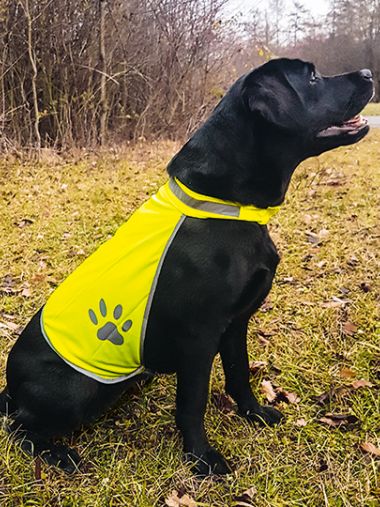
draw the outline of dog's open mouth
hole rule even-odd
[[[360,132],[363,128],[367,127],[368,123],[367,119],[358,113],[357,115],[350,119],[345,121],[340,124],[331,126],[318,132],[317,137],[327,137],[343,135],[354,135]]]

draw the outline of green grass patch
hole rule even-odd
[[[369,103],[364,109],[362,113],[363,115],[368,116],[380,116],[380,103]]]
[[[264,402],[260,387],[263,380],[298,396],[295,403],[280,402],[277,406],[286,414],[286,421],[277,428],[253,428],[231,409],[220,410],[214,402],[209,404],[206,421],[210,439],[234,465],[235,472],[227,478],[196,481],[181,460],[181,440],[175,428],[175,377],[160,376],[138,392],[126,394],[117,407],[92,426],[67,439],[81,454],[86,464],[85,472],[71,477],[42,464],[42,480],[36,480],[34,463],[10,442],[5,431],[0,430],[0,506],[41,506],[94,507],[117,506],[146,507],[163,506],[173,490],[188,494],[199,506],[228,507],[240,504],[234,500],[248,488],[256,487],[251,504],[258,507],[309,506],[378,506],[380,489],[377,458],[361,451],[360,444],[367,441],[380,448],[379,357],[379,263],[378,190],[380,186],[380,132],[374,131],[360,144],[308,160],[296,172],[283,208],[269,226],[282,257],[273,289],[265,305],[252,319],[249,332],[249,353],[252,361],[264,361],[264,366],[252,380],[252,386]],[[166,179],[165,165],[178,146],[169,143],[156,143],[101,155],[81,155],[75,160],[64,161],[53,156],[38,164],[7,160],[0,161],[0,292],[0,368],[5,371],[6,357],[20,330],[57,284],[103,241]],[[318,420],[329,413],[356,415],[357,422],[345,428],[332,428]],[[216,360],[212,378],[211,391],[223,393],[223,377],[220,360]],[[362,378],[373,385],[354,390],[351,383]],[[331,392],[324,402],[318,400],[319,395]],[[0,384],[5,385],[5,375],[1,375]]]

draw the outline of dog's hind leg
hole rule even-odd
[[[75,450],[61,444],[54,444],[52,441],[41,435],[24,429],[19,425],[17,421],[14,421],[6,427],[6,428],[16,442],[18,442],[24,452],[33,457],[40,456],[43,461],[49,465],[56,466],[58,467],[67,473],[72,473],[78,470],[80,462],[80,456]]]
[[[0,400],[2,410],[6,413],[8,401],[10,397],[9,414],[14,423],[9,427],[14,436],[22,445],[23,449],[34,456],[41,455],[42,459],[48,463],[59,467],[68,472],[74,471],[79,460],[78,454],[67,447],[54,445],[53,439],[67,435],[98,418],[116,401],[126,388],[127,381],[109,385],[100,383],[76,371],[62,360],[47,343],[41,333],[39,321],[40,311],[33,318],[22,333],[9,354],[7,365],[7,378],[8,390],[2,393]]]
[[[47,438],[34,432],[23,429],[18,420],[20,413],[17,409],[14,402],[10,396],[6,387],[0,395],[0,415],[8,416],[15,419],[12,423],[5,424],[5,428],[20,445],[25,452],[33,457],[40,455],[47,464],[54,465],[59,467],[68,473],[74,472],[79,466],[80,458],[76,451],[62,445],[55,445]],[[27,414],[24,414],[24,419],[28,420]]]

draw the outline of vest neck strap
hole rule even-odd
[[[263,225],[269,222],[270,218],[279,211],[280,206],[264,208],[259,208],[252,205],[241,205],[237,203],[203,195],[193,191],[187,187],[176,178],[170,178],[169,183],[169,187],[171,191],[182,203],[188,207],[210,216],[217,215],[221,218],[233,219],[256,222]]]

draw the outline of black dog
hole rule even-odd
[[[250,388],[246,336],[248,319],[260,306],[270,290],[279,258],[265,225],[247,221],[187,218],[178,231],[164,261],[152,305],[144,347],[144,364],[148,371],[177,374],[177,400],[176,422],[183,436],[185,452],[199,474],[225,474],[231,470],[222,455],[209,444],[204,427],[210,373],[215,356],[220,352],[226,379],[226,390],[236,401],[240,414],[249,420],[274,425],[283,417],[275,408],[259,405]],[[337,147],[357,142],[368,133],[369,127],[358,114],[374,94],[371,71],[366,70],[330,77],[322,77],[311,64],[296,60],[280,59],[271,61],[240,78],[231,88],[204,125],[200,127],[169,164],[167,172],[189,188],[204,195],[262,208],[282,204],[293,172],[301,161]],[[0,398],[0,409],[14,420],[10,428],[22,437],[24,448],[67,471],[73,471],[79,458],[75,451],[51,443],[54,437],[66,434],[100,416],[121,395],[129,381],[106,385],[74,370],[55,353],[42,336],[38,312],[23,331],[10,353],[7,366],[7,386]]]

